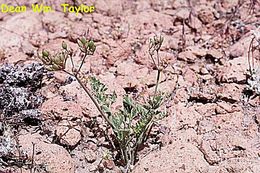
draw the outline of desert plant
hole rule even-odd
[[[149,54],[157,71],[157,81],[155,87],[154,94],[146,98],[144,102],[140,103],[136,101],[129,95],[125,95],[123,99],[122,108],[112,111],[111,106],[116,100],[117,96],[115,92],[111,93],[107,92],[108,88],[96,78],[92,76],[88,76],[89,87],[85,84],[79,76],[82,67],[85,60],[88,55],[93,55],[96,49],[95,43],[93,41],[82,38],[77,40],[78,46],[83,56],[83,57],[78,68],[77,69],[73,61],[73,50],[67,46],[65,42],[62,43],[62,48],[60,52],[52,56],[49,51],[43,50],[40,58],[45,65],[47,69],[55,71],[60,70],[74,77],[78,82],[93,102],[103,118],[112,129],[115,139],[113,143],[111,139],[112,146],[116,146],[116,150],[119,152],[125,167],[125,172],[128,172],[137,160],[137,153],[140,148],[148,137],[154,122],[165,116],[165,112],[161,111],[160,108],[164,100],[164,95],[158,91],[158,87],[162,68],[162,64],[159,55],[159,51],[163,41],[163,37],[155,37],[150,39],[149,50]],[[66,63],[69,58],[72,64],[72,68],[70,71],[66,70]]]

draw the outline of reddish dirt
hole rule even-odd
[[[146,147],[140,152],[139,159],[133,170],[134,173],[155,173],[159,172],[176,173],[260,173],[260,113],[259,98],[246,100],[243,91],[246,85],[246,73],[248,69],[247,54],[252,37],[252,31],[259,31],[260,22],[260,2],[253,0],[242,1],[236,0],[222,0],[218,1],[206,0],[142,0],[138,1],[126,0],[102,0],[82,1],[82,3],[95,4],[96,10],[93,14],[81,14],[77,15],[60,12],[62,0],[50,0],[46,3],[55,7],[57,11],[53,13],[34,13],[30,11],[18,14],[8,14],[0,13],[0,58],[1,64],[8,63],[23,64],[38,61],[36,52],[43,49],[60,50],[61,42],[65,41],[77,51],[76,39],[88,31],[88,35],[97,43],[97,49],[95,54],[87,59],[82,70],[95,75],[111,89],[121,96],[129,89],[134,89],[141,93],[143,89],[148,87],[148,92],[154,88],[156,73],[148,56],[148,40],[156,34],[164,36],[164,41],[160,55],[168,65],[163,73],[159,89],[172,95],[167,105],[168,116],[161,121],[155,128],[154,133],[159,130],[157,145],[148,140]],[[109,149],[104,146],[108,143],[97,130],[95,125],[104,129],[104,123],[93,104],[76,81],[67,84],[68,75],[56,71],[53,80],[45,80],[41,92],[46,98],[41,108],[43,119],[43,126],[38,130],[32,127],[21,131],[17,134],[20,147],[28,156],[32,156],[32,143],[36,144],[34,161],[37,166],[36,172],[64,173],[120,172],[120,168],[110,159],[104,159],[109,153]],[[19,4],[31,5],[36,0],[19,0]],[[11,3],[15,6],[15,1],[1,0],[1,3]],[[80,61],[80,57],[77,52],[75,59],[76,63]],[[13,167],[5,168],[0,166],[0,170],[12,170]],[[13,168],[18,171],[29,172],[29,170]]]

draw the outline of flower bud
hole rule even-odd
[[[87,41],[86,38],[82,37],[80,40],[83,45],[86,45]]]
[[[89,41],[88,45],[89,49],[92,49],[95,45],[93,41],[91,41],[93,40]]]
[[[162,43],[164,41],[164,37],[160,36],[160,42]]]
[[[53,71],[53,70],[52,66],[45,66],[45,68],[49,71]]]
[[[81,39],[80,41],[78,38],[77,43],[80,48],[83,48],[84,45],[82,44]]]
[[[90,42],[89,40],[88,47],[89,49],[93,54],[96,48],[95,43],[91,40]]]
[[[52,62],[57,65],[59,65],[61,60],[60,59],[59,55],[56,55],[56,56],[52,58]]]
[[[62,48],[66,50],[67,50],[67,45],[63,40],[62,44]]]
[[[55,64],[51,66],[53,72],[54,71],[61,70],[61,67],[58,65]]]
[[[42,50],[42,53],[43,57],[48,57],[49,56],[49,52],[45,50]]]

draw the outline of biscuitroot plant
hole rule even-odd
[[[248,56],[249,72],[247,75],[247,83],[246,90],[248,91],[252,91],[254,96],[260,96],[260,66],[255,64],[255,58],[256,60],[255,54],[257,50],[258,56],[260,55],[260,32],[259,30],[255,30],[253,33],[253,37],[250,43],[248,51]],[[260,57],[258,57],[258,61],[259,59]]]
[[[125,168],[125,172],[129,172],[137,160],[137,153],[140,149],[148,136],[154,123],[165,116],[165,112],[160,110],[160,108],[164,101],[164,95],[158,91],[158,87],[160,79],[160,75],[162,70],[162,64],[159,55],[159,51],[163,41],[163,37],[155,37],[150,39],[149,50],[149,54],[158,73],[154,93],[147,98],[146,97],[142,103],[136,101],[129,95],[125,95],[123,99],[122,107],[117,110],[112,110],[111,105],[116,102],[117,97],[116,93],[108,93],[108,88],[96,78],[93,76],[87,76],[87,83],[80,78],[80,72],[87,56],[94,54],[96,47],[94,42],[85,38],[78,39],[77,41],[79,49],[83,57],[77,68],[73,60],[73,51],[64,41],[62,44],[62,48],[60,52],[53,55],[51,55],[49,51],[43,50],[40,58],[48,70],[55,71],[62,71],[74,77],[84,90],[95,105],[103,119],[112,130],[115,140],[110,140],[111,144],[118,152]],[[71,61],[72,69],[68,70],[66,68],[66,63],[68,59]]]

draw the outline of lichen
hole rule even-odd
[[[39,105],[43,102],[44,98],[36,90],[40,88],[45,71],[46,72],[43,66],[37,63],[32,63],[34,64],[30,64],[23,66],[15,66],[7,64],[3,65],[0,69],[0,111],[5,117],[9,117],[13,115],[21,113],[21,111],[28,110],[37,109]]]

